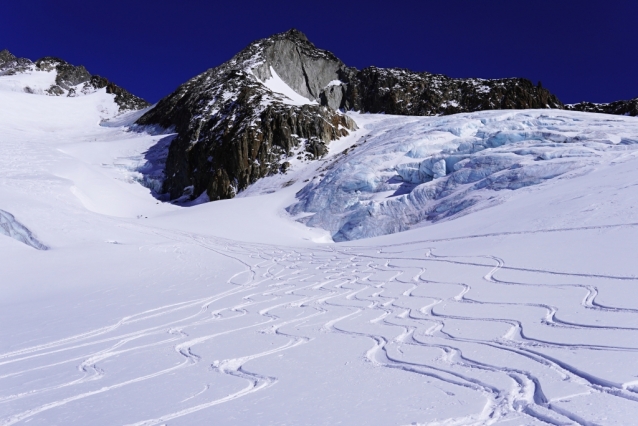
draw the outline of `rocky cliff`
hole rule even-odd
[[[521,78],[496,79],[492,80],[471,78],[457,79],[425,72],[419,73],[397,68],[387,69],[370,67],[359,71],[348,70],[342,74],[342,83],[334,88],[341,91],[340,108],[357,110],[374,113],[381,113],[401,115],[444,115],[482,110],[505,109],[553,108],[564,108],[558,98],[539,85],[535,86],[528,80]]]
[[[330,52],[316,48],[301,32],[294,29],[253,43],[229,61],[190,80],[160,102],[136,123],[143,126],[158,126],[175,131],[178,135],[170,146],[166,166],[163,189],[170,199],[188,200],[206,194],[210,200],[230,198],[261,177],[285,171],[290,157],[312,160],[326,153],[326,144],[356,128],[355,123],[340,111],[347,110],[405,115],[434,115],[491,109],[534,108],[563,108],[563,104],[547,90],[524,79],[453,79],[441,75],[372,67],[361,70],[347,66]]]
[[[23,58],[19,58],[12,54],[8,50],[4,50],[0,51],[0,76],[5,75],[13,75],[17,73],[23,72],[30,68],[33,63],[29,59]]]
[[[96,75],[91,75],[84,66],[75,66],[61,59],[53,57],[44,57],[34,62],[25,58],[18,58],[5,49],[0,52],[0,75],[12,75],[31,72],[35,73],[42,72],[55,73],[55,81],[48,87],[44,89],[44,94],[55,96],[66,96],[73,97],[92,93],[105,87],[107,93],[115,94],[114,99],[122,111],[143,109],[151,104],[118,86],[103,77]],[[24,87],[25,92],[36,93],[33,87]]]
[[[261,177],[286,171],[291,157],[309,161],[325,154],[329,142],[348,134],[356,125],[348,116],[317,101],[325,87],[338,76],[338,70],[345,66],[331,53],[316,48],[298,31],[290,31],[251,44],[229,61],[190,80],[178,88],[174,93],[163,99],[150,111],[138,120],[137,124],[144,126],[155,125],[174,130],[178,135],[171,144],[166,163],[163,191],[169,194],[170,199],[190,199],[204,195],[211,200],[231,198]]]

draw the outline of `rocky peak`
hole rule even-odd
[[[252,43],[224,64],[200,74],[179,87],[175,92],[159,102],[156,107],[138,120],[139,125],[159,125],[165,128],[173,128],[178,134],[170,147],[166,164],[166,177],[162,188],[171,198],[192,199],[205,193],[210,200],[230,198],[258,179],[268,175],[285,171],[290,157],[295,157],[307,162],[325,154],[329,142],[345,135],[357,126],[352,120],[338,111],[321,105],[318,100],[322,90],[331,80],[337,78],[337,70],[344,65],[329,52],[318,49],[299,31],[291,30]]]
[[[294,28],[291,28],[291,29],[285,32],[277,34],[271,37],[271,38],[275,38],[293,40],[308,41],[308,39],[306,35],[302,32]]]
[[[339,59],[330,52],[318,48],[311,43],[303,33],[295,29],[290,30],[256,41],[240,52],[227,63],[233,66],[241,68],[251,73],[261,81],[266,81],[273,78],[273,69],[279,78],[297,93],[312,101],[319,101],[323,91],[331,82],[339,79],[340,70],[347,68]]]
[[[1,66],[8,62],[13,61],[17,58],[6,49],[3,49],[0,53],[0,66]]]
[[[0,51],[0,75],[11,75],[16,73],[23,72],[30,67],[32,63],[29,59],[23,58],[19,58],[14,55],[6,49]]]

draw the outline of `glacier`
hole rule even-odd
[[[3,210],[0,210],[0,233],[15,239],[38,250],[46,250],[49,248],[40,242],[31,232],[31,231],[18,221],[15,218],[12,214]]]
[[[504,201],[507,197],[506,192],[541,184],[559,177],[578,175],[637,149],[638,124],[635,119],[593,114],[587,116],[564,111],[526,110],[522,111],[490,111],[441,117],[389,117],[368,124],[368,133],[341,155],[335,156],[323,169],[325,173],[307,184],[297,195],[298,201],[287,209],[293,216],[304,215],[301,220],[308,225],[328,230],[337,242],[378,236],[406,230],[410,228],[457,217]]]

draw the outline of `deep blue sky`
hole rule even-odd
[[[2,0],[0,7],[0,49],[6,48],[18,56],[34,59],[44,56],[57,56],[77,65],[85,65],[91,73],[101,75],[154,103],[189,78],[228,59],[252,41],[294,27],[304,32],[315,45],[333,52],[347,64],[361,68],[368,66],[400,67],[461,77],[494,78],[518,76],[541,82],[567,104],[584,100],[603,102],[638,97],[638,1],[530,0],[359,1],[309,0],[283,1],[230,0],[219,2],[212,0],[106,0]]]

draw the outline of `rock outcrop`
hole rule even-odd
[[[635,99],[617,101],[609,103],[599,103],[583,102],[575,104],[566,105],[566,109],[576,111],[577,111],[612,114],[617,115],[634,116],[638,116],[638,98],[633,98]]]
[[[13,75],[17,73],[24,72],[32,66],[32,62],[28,59],[24,58],[19,58],[9,52],[9,51],[5,49],[0,52],[0,76],[5,75]]]
[[[492,80],[471,78],[459,79],[424,72],[420,73],[398,68],[386,69],[371,67],[355,72],[345,72],[342,76],[340,85],[334,85],[332,89],[342,91],[336,97],[341,97],[340,108],[376,113],[425,116],[430,115],[444,115],[482,110],[505,109],[553,108],[563,108],[563,105],[557,97],[540,85],[536,86],[529,80],[521,78],[496,79]]]
[[[298,31],[290,31],[252,44],[229,61],[186,82],[136,122],[143,126],[158,126],[173,130],[178,134],[170,146],[166,165],[163,189],[171,199],[189,200],[205,194],[211,200],[231,198],[258,179],[276,173],[285,172],[291,156],[301,160],[311,160],[321,157],[327,151],[326,144],[345,135],[357,126],[351,119],[337,110],[321,104],[316,100],[327,85],[336,78],[342,63],[330,53],[316,48]],[[292,93],[279,93],[282,88]]]
[[[61,59],[53,57],[44,57],[34,62],[25,58],[18,58],[6,50],[0,51],[0,75],[12,75],[30,72],[55,72],[55,83],[44,90],[45,94],[55,96],[67,96],[72,97],[92,93],[105,87],[107,92],[115,95],[115,100],[121,111],[136,110],[148,107],[149,103],[118,86],[103,77],[96,75],[91,75],[84,66],[75,66]],[[25,86],[24,91],[33,93],[33,89]]]

